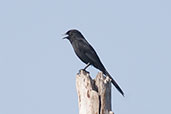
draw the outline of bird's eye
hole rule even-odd
[[[69,32],[69,35],[72,36],[74,34],[71,32]]]

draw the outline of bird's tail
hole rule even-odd
[[[124,93],[117,83],[111,76],[107,71],[105,71],[105,75],[108,76],[110,77],[108,78],[110,78],[112,83],[120,93],[124,96]]]

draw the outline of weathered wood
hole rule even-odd
[[[77,74],[76,79],[76,85],[78,97],[79,110],[79,114],[114,114],[111,110],[111,81],[108,77],[104,77],[102,73],[98,73],[95,79],[94,80],[90,77],[89,73],[82,70],[81,70],[79,74]]]

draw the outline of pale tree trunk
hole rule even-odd
[[[111,110],[111,81],[108,77],[104,77],[102,73],[101,72],[97,74],[96,78],[94,80],[90,77],[89,73],[85,72],[86,71],[81,70],[79,74],[77,74],[76,79],[76,85],[78,97],[79,113],[80,114],[114,114]]]

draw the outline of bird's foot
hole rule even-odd
[[[80,75],[81,71],[85,72],[83,73],[88,73],[89,75],[89,72],[84,69],[80,69],[79,72]]]

